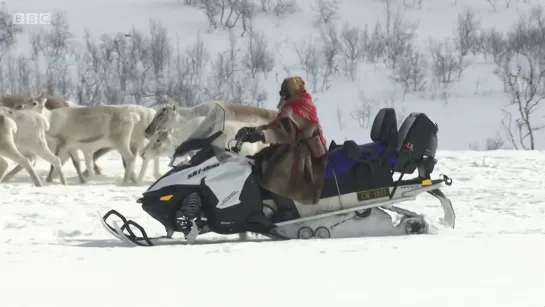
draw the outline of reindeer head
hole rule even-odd
[[[44,108],[48,98],[47,97],[45,92],[42,92],[41,94],[35,97],[31,97],[28,99],[19,104],[15,105],[15,107],[13,108],[20,110],[24,109],[37,111],[37,112],[41,113]]]
[[[172,135],[170,131],[165,129],[162,129],[157,131],[149,140],[149,143],[145,147],[142,152],[141,156],[144,160],[147,157],[154,157],[166,154],[169,150],[172,144]]]
[[[174,104],[169,103],[158,110],[155,115],[153,119],[150,123],[146,129],[144,133],[145,137],[149,138],[154,135],[157,131],[162,130],[167,130],[172,128],[176,121],[178,109],[178,107]]]
[[[9,108],[10,107],[0,106],[0,115],[9,116],[7,117],[14,115],[14,113],[13,109]]]

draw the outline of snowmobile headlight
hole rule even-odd
[[[198,151],[199,150],[193,150],[183,155],[175,156],[171,159],[171,161],[169,165],[171,167],[176,167],[180,165],[188,163],[191,159]]]

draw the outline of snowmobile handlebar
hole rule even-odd
[[[236,143],[234,147],[231,148],[231,152],[232,151],[236,153],[239,153],[240,152],[244,142],[239,138],[240,139],[236,139]]]
[[[236,142],[235,147],[232,148],[233,152],[238,153],[240,152],[240,149],[242,149],[242,145],[245,143],[240,139],[237,139],[237,144]]]

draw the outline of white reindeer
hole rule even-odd
[[[181,125],[185,122],[195,117],[201,116],[205,116],[218,104],[225,108],[225,121],[235,121],[247,123],[246,125],[258,125],[267,123],[274,119],[277,115],[277,111],[270,110],[251,106],[236,104],[224,101],[209,101],[190,108],[180,107],[174,103],[170,103],[160,108],[151,122],[145,131],[145,136],[151,138],[158,130],[172,130]]]
[[[16,95],[6,95],[0,96],[0,102],[3,106],[12,108],[17,109],[22,109],[22,105],[27,101],[33,97],[27,94],[18,94],[20,95],[14,94]],[[58,97],[47,95],[47,91],[43,90],[38,97],[45,97],[47,100],[45,106],[50,110],[62,107],[71,107],[75,105],[72,101],[62,99]]]
[[[32,104],[26,104],[24,108],[33,110],[45,116],[50,121],[50,128],[47,134],[48,140],[57,145],[57,151],[62,164],[66,161],[68,152],[78,149],[83,152],[87,169],[92,171],[93,167],[92,154],[100,148],[113,148],[120,153],[126,165],[123,183],[128,184],[133,174],[135,155],[130,146],[133,130],[140,118],[138,114],[127,109],[108,106],[98,106],[78,108],[60,108],[49,111],[45,106],[45,98],[34,99]],[[79,181],[84,181],[82,173],[78,170]],[[52,172],[46,180],[52,181]]]
[[[3,178],[2,183],[7,181],[24,167],[30,175],[36,186],[43,186],[42,182],[35,172],[29,160],[39,156],[51,164],[59,174],[62,184],[67,184],[61,169],[61,160],[50,151],[46,138],[46,133],[50,127],[48,120],[42,115],[32,111],[26,110],[16,110],[6,107],[0,107],[0,114],[5,117],[3,126],[0,154],[19,164]],[[1,166],[0,177],[4,175],[7,165],[4,160],[0,162]],[[13,126],[10,121],[5,118],[10,118],[16,126]]]
[[[131,150],[133,151],[140,152],[146,144],[147,140],[144,135],[144,131],[153,119],[156,112],[154,109],[139,105],[133,104],[128,104],[126,105],[115,105],[114,107],[124,108],[132,112],[139,114],[140,118],[134,129],[131,139]],[[50,110],[62,107],[77,107],[82,108],[86,106],[76,105],[68,101],[64,101],[59,99],[52,100],[51,96],[48,96],[43,92],[36,97],[30,97],[22,101],[17,99],[17,103],[13,102],[13,108],[18,109],[33,109],[37,108],[39,98],[47,98],[45,106],[48,110]],[[82,174],[85,176],[91,176],[102,173],[96,162],[100,157],[112,150],[112,148],[101,148],[93,153],[92,160],[94,173],[90,173],[88,169]],[[78,156],[76,151],[72,150],[70,152],[74,166],[79,175],[81,171],[79,161],[74,161]],[[154,175],[156,178],[160,176],[159,163],[159,158],[154,160]],[[126,164],[124,160],[123,164],[124,168]]]
[[[131,136],[131,151],[137,153],[135,154],[141,153],[148,142],[144,134],[144,132],[153,119],[156,113],[154,109],[139,105],[133,104],[129,104],[125,105],[116,105],[112,107],[124,108],[131,112],[137,113],[140,117],[140,120],[136,123]],[[154,165],[154,177],[157,178],[161,176],[159,165],[159,155],[153,159]],[[112,149],[110,148],[106,148],[98,151],[93,154],[93,163],[95,163],[98,158]],[[96,165],[94,165],[93,171],[98,174]],[[90,174],[90,170],[88,169],[84,172]],[[125,166],[127,162],[123,161],[123,165]],[[145,173],[140,175],[145,176]],[[149,165],[149,160],[147,162]],[[147,171],[147,164],[146,169]]]

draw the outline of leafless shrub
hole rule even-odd
[[[246,5],[251,2],[240,0],[203,0],[203,9],[206,15],[211,29],[217,29],[218,27],[230,29],[236,26],[244,10]]]
[[[260,11],[267,13],[271,13],[278,17],[286,15],[295,13],[297,10],[297,5],[295,0],[277,0],[273,2],[272,0],[260,0]]]
[[[252,78],[255,79],[256,73],[261,72],[266,77],[269,72],[271,72],[274,67],[275,63],[275,58],[273,52],[269,49],[267,37],[262,33],[255,30],[250,30],[249,39],[248,37],[245,53],[244,51],[243,65],[249,72]]]
[[[400,96],[396,90],[390,90],[383,93],[382,101],[377,104],[383,107],[395,108],[396,112],[397,121],[400,123],[405,120],[409,113],[406,107],[402,105],[404,94]]]
[[[370,99],[366,97],[364,92],[361,89],[359,92],[359,103],[356,107],[351,114],[352,118],[358,122],[359,126],[363,128],[368,129],[372,123],[372,116],[373,114],[375,101]]]
[[[486,0],[491,6],[494,12],[497,12],[497,5],[496,7],[497,0]]]
[[[545,6],[535,6],[528,15],[523,15],[518,21],[513,29],[507,34],[508,48],[509,51],[535,55],[533,56],[539,56],[545,53]]]
[[[338,0],[316,0],[316,5],[312,8],[317,14],[315,25],[324,24],[328,24],[333,20],[338,17],[339,4]]]
[[[227,50],[217,54],[215,58],[212,61],[211,65],[212,67],[211,72],[208,78],[208,83],[206,95],[214,99],[221,99],[223,90],[227,92],[231,90],[230,88],[226,88],[239,69],[237,63],[240,51],[236,45],[236,39],[231,31],[230,42],[230,48]]]
[[[486,2],[488,2],[492,8],[494,12],[497,12],[498,6],[498,0],[486,0]],[[504,7],[507,9],[509,9],[511,5],[512,1],[513,0],[503,0]],[[529,3],[528,0],[524,0],[524,3]],[[519,1],[520,3],[520,0]]]
[[[184,5],[198,7],[198,6],[202,5],[203,0],[183,0]]]
[[[366,45],[366,58],[369,62],[373,63],[377,63],[381,59],[384,57],[385,52],[386,48],[386,44],[381,23],[377,22],[374,27],[367,44]],[[364,33],[367,35],[367,28]]]
[[[340,36],[340,40],[342,45],[343,61],[343,69],[345,74],[350,77],[351,81],[355,81],[356,77],[357,65],[359,61],[363,61],[365,57],[366,46],[369,39],[367,33],[356,27],[352,27],[345,23],[341,32]]]
[[[230,46],[228,50],[218,53],[211,66],[211,72],[208,78],[208,83],[207,90],[204,92],[207,99],[221,99],[230,100],[236,103],[248,105],[253,105],[262,106],[267,99],[268,93],[263,89],[259,78],[253,78],[240,66],[244,65],[240,57],[241,51],[237,46],[237,42],[233,32],[230,32]]]
[[[384,45],[384,62],[388,68],[395,69],[400,58],[412,44],[418,24],[408,22],[404,18],[399,9],[394,13],[390,0],[386,0],[384,16],[385,20],[384,19],[385,28],[380,36]]]
[[[178,77],[173,72],[177,72],[176,59],[173,55],[172,45],[166,30],[158,21],[149,20],[149,34],[143,33],[133,29],[129,32],[110,35],[102,35],[97,39],[93,39],[90,33],[86,31],[82,49],[75,55],[75,73],[76,79],[74,83],[75,95],[81,105],[134,103],[146,105],[151,101],[155,101],[165,94],[180,94],[175,86]],[[189,71],[191,62],[184,62],[184,71]],[[180,58],[184,55],[178,50]]]
[[[262,105],[267,99],[268,93],[262,87],[262,79],[255,73],[264,72],[264,78],[274,65],[274,58],[272,52],[268,51],[266,39],[256,33],[252,36],[248,53],[244,54],[236,45],[236,35],[230,30],[232,46],[224,52],[220,52],[212,61],[210,54],[199,34],[194,43],[184,48],[173,45],[166,30],[159,22],[150,20],[148,33],[139,32],[135,28],[126,33],[104,34],[94,38],[88,30],[79,45],[74,43],[63,14],[53,17],[53,26],[31,33],[31,51],[29,57],[8,55],[0,68],[0,87],[11,92],[25,92],[33,94],[43,87],[50,88],[49,92],[70,99],[75,97],[80,104],[85,105],[132,103],[151,105],[164,102],[164,96],[170,96],[184,105],[195,105],[205,100],[213,99],[232,100],[236,103]],[[253,71],[250,75],[244,65],[244,60],[254,59]]]
[[[534,150],[536,145],[535,132],[545,127],[535,123],[535,113],[541,102],[545,100],[545,14],[542,6],[536,6],[529,15],[523,15],[507,35],[507,50],[499,60],[497,72],[504,84],[504,89],[510,101],[509,105],[503,110],[505,116],[502,123],[508,134],[511,144],[517,149]],[[515,110],[507,110],[510,108]]]
[[[501,57],[507,48],[507,42],[504,37],[503,33],[498,31],[493,28],[491,28],[484,30],[480,31],[478,35],[476,36],[475,53],[479,52],[483,54],[485,58],[485,61],[488,61],[488,56],[491,55],[493,59],[494,63],[498,63]]]
[[[300,42],[294,46],[295,51],[298,57],[301,68],[304,72],[313,92],[325,91],[329,88],[332,76],[338,71],[337,58],[340,54],[341,48],[340,42],[333,27],[329,27],[325,30],[322,30],[321,35],[322,42],[318,43],[316,38],[311,38]]]
[[[97,104],[99,103],[101,86],[98,74],[102,65],[102,55],[98,45],[94,42],[88,29],[86,29],[84,34],[83,49],[75,55],[76,65],[75,96],[79,104],[86,105]]]
[[[295,1],[296,0],[277,0],[273,7],[273,11],[274,15],[278,17],[286,15],[295,13],[297,10],[297,5]]]
[[[0,71],[4,73],[0,75],[1,79],[0,84],[2,92],[19,93],[23,93],[34,94],[38,92],[34,87],[33,84],[34,71],[30,61],[27,57],[23,55],[15,56],[9,53],[8,53],[4,59]]]
[[[456,36],[455,40],[462,57],[463,56],[466,56],[470,50],[472,50],[477,41],[477,32],[481,23],[476,19],[476,14],[474,10],[470,8],[466,8],[463,12],[458,14],[457,18],[458,22],[456,30]]]
[[[404,53],[395,69],[393,70],[391,78],[397,83],[403,86],[404,90],[404,93],[421,91],[426,84],[425,80],[428,67],[428,63],[425,55],[419,52],[414,47],[410,46]]]
[[[309,40],[303,41],[295,45],[295,50],[298,56],[299,62],[301,68],[305,73],[306,79],[311,86],[313,92],[317,92],[319,80],[319,75],[321,67],[322,61],[320,51],[318,45],[317,47],[312,38]]]
[[[167,89],[167,94],[187,106],[193,106],[201,102],[207,94],[203,88],[203,84],[207,68],[210,62],[210,54],[199,34],[193,43],[182,50],[178,46],[176,54],[173,60],[173,68]]]
[[[406,8],[415,8],[420,9],[422,8],[422,4],[423,0],[403,0],[403,6]]]
[[[489,151],[492,150],[497,150],[502,149],[504,145],[504,141],[502,137],[498,135],[496,136],[487,138],[485,142],[485,150]]]
[[[321,28],[321,36],[322,40],[321,45],[321,52],[323,60],[322,72],[321,75],[322,79],[321,90],[323,91],[327,90],[330,86],[331,78],[338,73],[339,69],[338,68],[339,57],[342,51],[342,46],[339,37],[338,32],[335,26],[331,24],[328,24]]]
[[[525,150],[535,150],[535,132],[544,128],[545,126],[533,124],[534,114],[541,102],[545,100],[545,92],[542,87],[545,81],[545,66],[540,65],[536,59],[528,55],[516,53],[509,56],[506,60],[501,70],[502,75],[507,86],[510,105],[515,106],[517,110],[516,127],[516,138],[512,130],[512,114],[504,109],[505,117],[503,123],[504,127],[508,130],[511,143],[518,150],[517,142]]]
[[[46,87],[50,95],[58,95],[62,97],[66,97],[72,94],[72,72],[69,68],[73,65],[74,43],[74,34],[70,31],[69,24],[64,13],[56,12],[51,19],[51,27],[46,30],[42,27],[39,31],[32,32],[30,36],[32,49],[32,56],[35,61],[35,65],[39,67],[39,61],[45,62],[45,74]]]
[[[480,144],[476,142],[469,145],[470,150],[478,151],[482,150],[486,151],[490,151],[497,150],[504,148],[505,143],[503,138],[498,134],[495,136],[486,138],[484,144]]]
[[[6,53],[15,45],[16,41],[17,34],[22,33],[22,27],[13,23],[13,17],[12,13],[8,12],[6,8],[4,2],[0,7],[0,61]]]
[[[240,37],[244,37],[245,33],[247,33],[253,25],[252,25],[257,9],[256,5],[248,0],[241,0],[240,10],[241,12],[241,18],[242,28],[243,30]]]
[[[429,48],[432,60],[431,67],[433,77],[435,82],[440,85],[448,84],[454,81],[455,79],[460,80],[462,74],[467,65],[465,65],[459,52],[457,53],[454,45],[451,40],[436,41],[430,39]]]
[[[157,21],[150,20],[149,29],[150,27],[150,50],[149,50],[151,66],[154,78],[153,86],[155,89],[155,99],[157,100],[166,93],[166,86],[168,74],[167,69],[172,52],[172,46],[165,27],[164,27]]]
[[[260,11],[262,11],[264,13],[268,13],[272,11],[273,3],[272,5],[272,0],[260,0]]]

